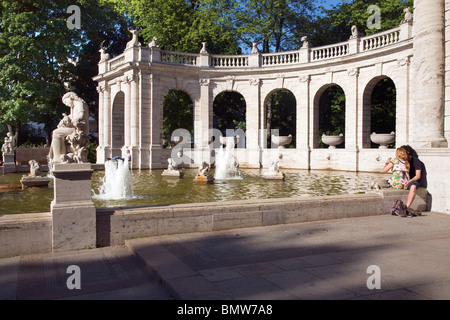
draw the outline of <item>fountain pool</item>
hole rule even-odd
[[[165,205],[170,204],[235,200],[243,200],[259,198],[274,198],[365,193],[373,179],[386,176],[386,174],[378,173],[293,170],[281,169],[286,175],[285,181],[275,181],[265,180],[261,177],[263,170],[255,169],[241,169],[243,179],[217,180],[212,184],[199,184],[193,181],[198,171],[197,169],[183,169],[184,179],[175,179],[161,176],[163,170],[138,170],[130,172],[134,185],[133,195],[124,199],[106,199],[93,194],[99,194],[99,190],[103,184],[102,180],[105,176],[105,171],[95,171],[92,176],[93,202],[97,208],[127,206]],[[0,192],[0,214],[12,214],[46,212],[50,212],[50,204],[53,199],[53,179],[48,188],[7,191]],[[14,173],[0,176],[0,184],[18,184],[23,174]]]

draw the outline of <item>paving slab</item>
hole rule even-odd
[[[450,253],[450,215],[427,212],[420,217],[404,218],[387,215],[238,229],[223,231],[179,234],[127,240],[126,245],[48,254],[39,254],[0,259],[0,300],[240,300],[450,300]],[[69,288],[77,283],[74,271],[69,270],[70,265],[79,267],[80,288]]]
[[[403,218],[388,215],[238,229],[223,231],[172,235],[125,241],[126,245],[150,269],[155,270],[165,286],[178,299],[220,299],[293,300],[297,299],[314,300],[391,299],[411,300],[450,299],[450,275],[448,268],[450,257],[448,249],[450,244],[450,215],[428,212],[419,217]],[[164,259],[157,255],[164,251]],[[373,286],[378,280],[379,288]]]

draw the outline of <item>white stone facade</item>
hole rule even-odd
[[[142,169],[164,169],[172,152],[162,147],[163,98],[172,89],[182,90],[190,96],[194,106],[194,149],[184,149],[185,166],[198,167],[203,161],[214,163],[214,154],[210,145],[212,124],[213,102],[216,96],[225,91],[237,91],[245,98],[246,106],[245,148],[237,149],[237,159],[241,167],[267,167],[280,150],[266,148],[264,125],[265,121],[264,101],[277,89],[289,89],[296,98],[296,132],[291,133],[296,139],[296,149],[282,149],[281,167],[304,169],[327,169],[357,171],[380,171],[386,158],[393,156],[394,149],[370,149],[370,97],[375,84],[382,78],[389,77],[396,86],[396,145],[409,144],[417,149],[422,160],[426,156],[429,175],[429,190],[438,202],[437,211],[449,212],[450,200],[442,191],[442,179],[436,185],[432,178],[440,175],[433,167],[439,163],[444,172],[450,172],[450,154],[447,141],[450,134],[450,40],[450,0],[415,0],[414,22],[404,22],[397,28],[366,37],[354,37],[343,43],[315,48],[306,46],[296,51],[267,54],[255,53],[237,56],[211,55],[203,50],[198,54],[192,54],[162,51],[156,46],[129,45],[122,55],[110,59],[104,58],[99,63],[99,75],[93,79],[98,82],[99,102],[99,144],[96,162],[103,163],[106,158],[124,154],[126,149],[130,149],[132,154],[131,167]],[[345,118],[345,149],[319,149],[318,100],[325,89],[334,84],[339,85],[346,95]],[[450,182],[444,182],[449,188]]]

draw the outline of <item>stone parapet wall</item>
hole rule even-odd
[[[187,233],[229,230],[250,227],[259,227],[280,224],[286,224],[389,214],[389,210],[393,200],[400,199],[406,202],[407,190],[384,189],[363,194],[331,196],[249,200],[186,204],[125,208],[107,208],[97,209],[96,228],[97,247],[119,245],[123,245],[125,240],[138,238],[180,233]],[[4,215],[0,217],[0,258],[10,257],[16,255],[43,253],[52,252],[52,213],[38,213],[34,214]],[[427,211],[430,207],[430,198],[426,189],[421,189],[414,203],[414,208]]]

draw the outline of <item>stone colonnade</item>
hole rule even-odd
[[[397,28],[368,37],[355,37],[346,42],[324,47],[314,48],[305,47],[297,51],[273,54],[254,53],[240,56],[217,56],[202,52],[198,55],[163,51],[154,46],[144,47],[138,43],[130,44],[123,54],[112,59],[103,56],[99,64],[99,74],[95,79],[99,84],[99,137],[98,162],[102,163],[108,158],[123,154],[127,148],[132,151],[132,168],[164,168],[169,153],[162,148],[163,98],[172,89],[184,90],[191,98],[194,106],[194,149],[188,154],[191,160],[186,165],[198,166],[202,161],[211,162],[211,151],[212,107],[215,97],[222,92],[235,91],[241,93],[246,102],[246,149],[239,151],[239,161],[242,166],[259,168],[266,161],[265,136],[265,117],[264,102],[270,94],[279,89],[289,89],[296,98],[296,132],[291,133],[296,136],[296,149],[285,150],[284,166],[305,169],[371,170],[379,167],[379,155],[372,156],[373,152],[370,148],[370,95],[375,84],[382,78],[389,78],[394,82],[397,92],[396,129],[396,144],[412,143],[414,128],[414,72],[412,62],[416,50],[412,36],[412,21],[406,21]],[[341,150],[330,158],[329,150],[318,149],[318,101],[322,92],[331,85],[339,85],[346,95],[345,150]],[[369,154],[371,165],[360,165]],[[438,122],[430,126],[443,127]]]

